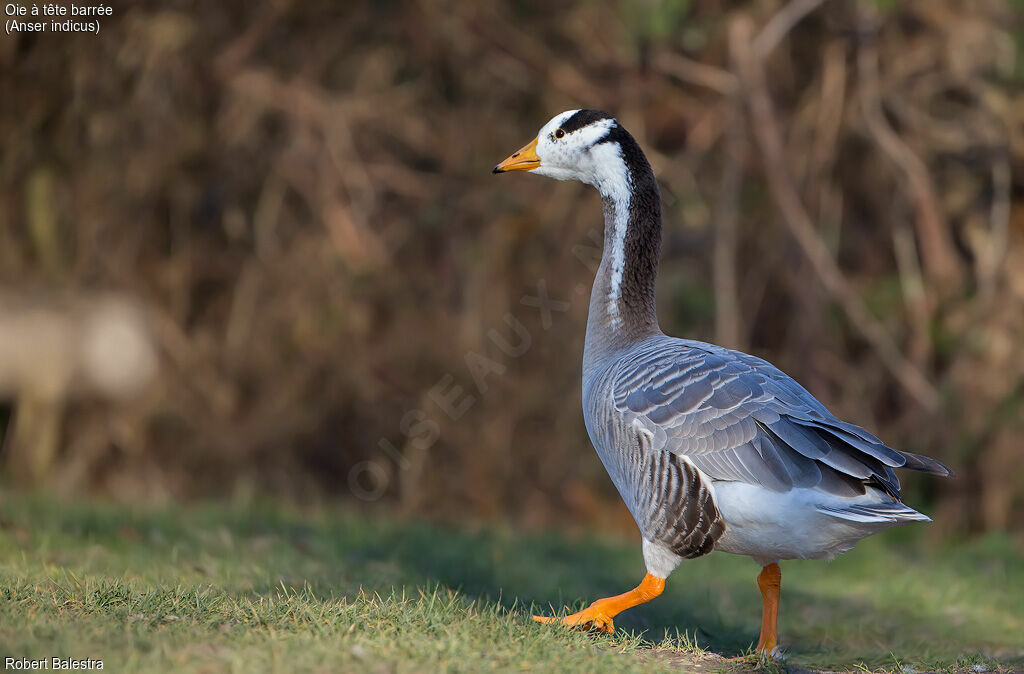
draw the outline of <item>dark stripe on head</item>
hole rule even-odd
[[[595,145],[607,142],[617,142],[621,146],[624,160],[627,165],[634,174],[650,172],[650,167],[645,156],[633,137],[608,113],[600,110],[584,109],[578,111],[566,120],[560,127],[565,133],[570,133],[598,121],[609,119],[615,121],[605,136],[596,141]]]
[[[650,166],[645,156],[633,137],[615,120],[615,124],[611,126],[606,135],[596,141],[595,145],[607,142],[617,142],[622,149],[624,161],[636,178],[650,172]],[[614,120],[613,116],[602,110],[584,109],[577,112],[563,122],[560,128],[569,133],[601,120],[610,119]],[[653,174],[649,177],[653,183]]]
[[[560,127],[567,133],[570,133],[599,120],[612,119],[611,115],[605,112],[598,110],[584,109],[577,112],[566,120]]]
[[[649,163],[635,139],[620,124],[616,123],[605,136],[595,143],[615,142],[619,144],[621,148],[624,162],[631,171],[635,179],[639,177],[646,177],[650,173],[650,181],[654,180]]]

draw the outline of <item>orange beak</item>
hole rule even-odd
[[[494,167],[492,172],[496,174],[511,171],[527,171],[535,169],[541,165],[541,161],[535,152],[539,140],[535,139]]]

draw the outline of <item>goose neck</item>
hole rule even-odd
[[[637,146],[634,153],[624,147],[619,151],[620,171],[609,171],[610,177],[595,182],[602,196],[605,226],[602,258],[591,293],[584,361],[585,368],[634,342],[659,333],[655,304],[655,282],[660,254],[661,230],[661,203],[657,184],[649,165]]]

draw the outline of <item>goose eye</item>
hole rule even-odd
[[[563,129],[560,128],[555,131],[555,137],[560,139],[564,137],[565,133]]]

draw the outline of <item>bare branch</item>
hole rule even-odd
[[[1009,160],[1003,156],[992,164],[992,179],[993,197],[989,215],[990,223],[989,245],[980,268],[980,289],[983,297],[991,296],[996,286],[1000,271],[1006,258],[1009,235],[1009,225],[1011,214],[1011,173]]]
[[[874,42],[870,40],[859,48],[857,62],[861,90],[859,98],[863,114],[871,136],[879,147],[904,173],[916,212],[917,235],[920,242],[925,271],[929,275],[929,280],[943,288],[949,288],[957,279],[959,270],[942,212],[926,165],[899,137],[887,122],[882,112],[878,82],[878,53]],[[870,21],[863,17],[862,22],[865,28],[870,27]]]
[[[772,17],[753,40],[752,50],[757,60],[763,60],[778,46],[793,27],[809,14],[823,4],[824,0],[792,0],[786,6]]]
[[[870,313],[845,278],[816,229],[801,200],[786,166],[781,134],[768,93],[762,65],[752,50],[753,25],[748,16],[739,16],[730,27],[730,48],[748,103],[754,135],[760,150],[767,180],[774,199],[786,223],[826,289],[836,300],[846,314],[852,326],[861,333],[896,379],[918,403],[930,410],[938,409],[937,391],[920,370],[904,356],[884,328]]]
[[[728,71],[693,60],[674,52],[660,51],[652,57],[651,65],[654,70],[693,85],[707,88],[726,96],[731,96],[737,90],[737,82],[735,76]]]
[[[736,96],[729,108],[729,113],[724,162],[716,212],[714,232],[713,275],[715,306],[715,333],[717,342],[730,348],[742,348],[741,337],[743,329],[738,289],[736,264],[738,211],[743,178],[743,165],[748,143],[742,111],[742,100]]]

